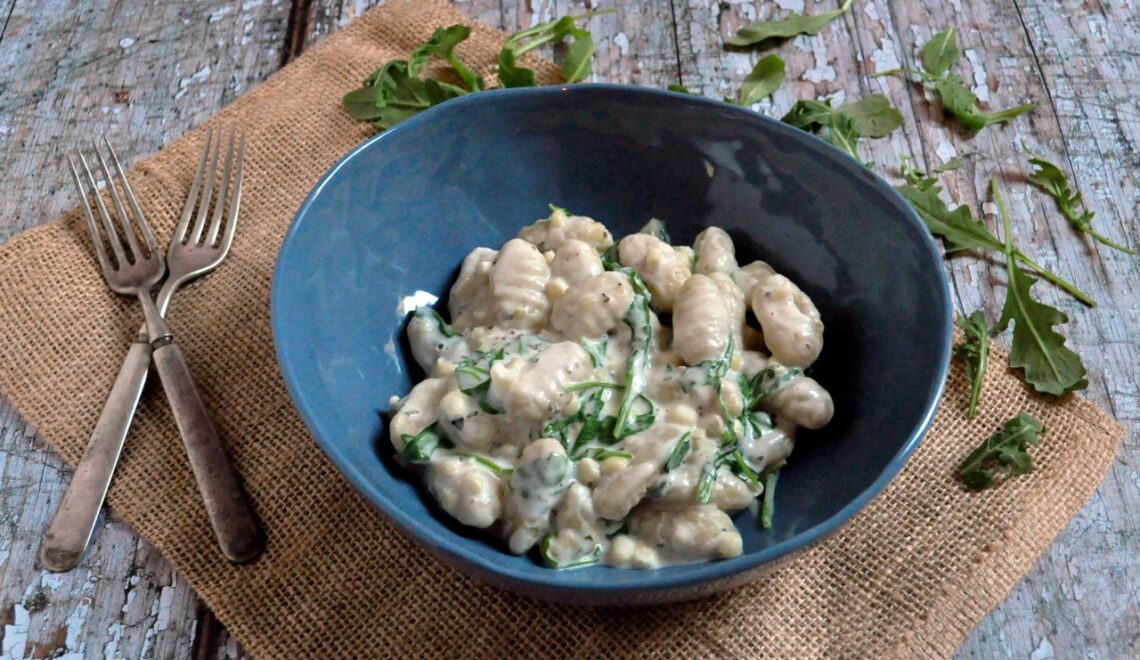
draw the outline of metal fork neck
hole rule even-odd
[[[136,294],[142,306],[147,328],[147,332],[152,346],[156,348],[169,343],[173,338],[150,294],[146,289],[140,288]]]

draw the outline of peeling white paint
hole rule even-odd
[[[948,142],[942,141],[937,147],[935,152],[941,160],[944,163],[957,156],[956,148]]]
[[[972,88],[973,93],[977,96],[979,100],[987,102],[990,100],[989,89],[987,83],[987,74],[984,68],[982,59],[975,49],[969,49],[964,51],[973,71],[974,86]]]
[[[871,55],[871,60],[875,65],[875,73],[880,72],[901,67],[893,42],[885,37],[880,39],[880,48],[874,50]]]
[[[234,9],[232,5],[224,5],[217,9],[210,14],[208,20],[209,23],[214,23],[219,21],[228,15],[232,13]]]
[[[873,2],[869,2],[864,5],[864,11],[867,15],[872,21],[879,21],[879,13],[878,15],[877,7]]]
[[[20,603],[13,604],[13,624],[5,624],[3,632],[3,642],[0,651],[4,658],[20,658],[24,657],[29,628],[30,618],[29,612]]]
[[[264,0],[245,0],[241,6],[241,10],[244,12],[248,11],[254,8],[262,6],[264,4]]]
[[[785,10],[803,13],[805,6],[804,0],[776,0],[774,4]]]
[[[134,38],[128,37],[123,37],[118,43],[119,47],[125,49],[130,48],[135,42]]]
[[[1029,660],[1047,660],[1055,657],[1053,647],[1047,638],[1043,637],[1038,645],[1032,653]]]
[[[174,589],[171,585],[161,589],[158,605],[157,616],[154,628],[157,632],[165,630],[169,627],[172,611],[172,607],[174,595]]]
[[[619,51],[622,56],[627,56],[629,51],[629,40],[627,36],[624,32],[618,32],[613,38],[613,43],[618,47]]]

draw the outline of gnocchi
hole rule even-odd
[[[804,373],[823,351],[823,321],[812,300],[797,285],[761,260],[740,267],[731,235],[714,226],[701,231],[692,247],[671,244],[662,222],[655,220],[617,243],[603,224],[553,206],[551,215],[523,229],[498,250],[476,247],[464,260],[448,301],[449,323],[430,307],[416,310],[407,327],[412,356],[426,376],[406,397],[390,399],[389,435],[399,463],[419,471],[443,511],[461,523],[498,535],[512,554],[532,553],[553,569],[597,564],[639,569],[733,557],[743,552],[743,541],[730,516],[754,507],[794,447],[797,428],[820,429],[834,416],[834,402],[820,383]],[[761,327],[748,325],[750,310]]]

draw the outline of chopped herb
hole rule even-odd
[[[964,330],[967,337],[966,341],[956,348],[955,354],[963,359],[967,369],[967,374],[971,381],[971,388],[968,405],[967,415],[970,419],[977,417],[977,408],[988,363],[989,351],[989,338],[994,331],[986,323],[983,312],[979,309],[966,317],[959,316],[954,323]]]
[[[683,434],[674,447],[664,467],[665,472],[669,472],[679,467],[691,451],[691,432],[687,432]]]
[[[1083,206],[1081,192],[1072,190],[1069,180],[1060,168],[1051,162],[1038,157],[1032,157],[1028,160],[1033,168],[1028,180],[1043,190],[1056,201],[1062,214],[1076,229],[1087,234],[1097,242],[1136,257],[1136,252],[1111,240],[1092,229],[1091,222],[1096,213],[1084,208],[1080,213],[1077,208]]]
[[[774,500],[776,487],[778,479],[779,470],[776,470],[766,475],[764,483],[764,493],[760,515],[760,522],[761,528],[766,530],[771,529],[775,505]]]
[[[469,458],[499,474],[512,475],[513,469],[509,467],[505,467],[488,458],[474,453],[456,452],[455,455]]]
[[[555,533],[551,532],[544,537],[540,545],[540,553],[544,563],[548,568],[561,569],[567,569],[581,567],[597,563],[604,549],[601,544],[596,544],[594,548],[591,552],[580,558],[564,564],[557,561],[550,553],[550,547],[552,542],[555,537]]]
[[[1042,423],[1023,411],[1018,416],[1007,421],[1001,431],[995,433],[969,454],[959,467],[958,472],[960,478],[969,490],[979,491],[994,485],[996,477],[1000,474],[1010,477],[1033,472],[1032,456],[1027,451],[1029,445],[1037,446],[1040,442],[1039,436],[1045,433],[1046,429]]]
[[[745,410],[750,410],[754,408],[792,380],[802,375],[803,371],[800,367],[786,367],[777,363],[772,363],[754,375],[748,382],[748,395],[745,399]]]
[[[656,218],[652,218],[636,233],[651,235],[666,243],[672,243],[671,239],[666,229],[664,221]]]
[[[602,449],[598,449],[591,452],[589,456],[595,460],[600,462],[608,458],[614,457],[626,459],[632,459],[633,456],[630,452],[618,450]]]
[[[653,317],[649,307],[650,294],[644,283],[636,272],[628,268],[619,268],[629,279],[635,293],[623,319],[630,328],[632,335],[632,347],[626,363],[625,388],[614,431],[615,438],[619,439],[640,431],[652,424],[655,415],[652,403],[643,393],[649,369],[653,338],[652,321]],[[631,420],[635,405],[642,400],[648,407],[648,411]]]
[[[726,40],[727,45],[739,47],[747,47],[760,44],[771,39],[782,39],[802,35],[816,36],[828,24],[848,11],[853,4],[853,0],[845,0],[838,9],[811,16],[793,13],[780,20],[758,21],[750,24],[738,30],[735,36]]]
[[[425,319],[434,324],[442,335],[447,338],[462,337],[461,333],[455,331],[446,323],[435,309],[429,306],[419,306],[414,312],[414,316],[423,319]]]
[[[569,392],[595,388],[612,389],[622,389],[623,385],[616,383],[601,381],[584,381],[566,386],[565,390]]]
[[[409,462],[417,464],[425,464],[429,462],[434,451],[438,448],[452,448],[452,443],[444,436],[440,436],[437,432],[436,425],[434,424],[413,436],[404,433],[400,438],[404,443],[403,455]]]
[[[739,98],[735,101],[738,105],[745,106],[753,105],[776,91],[785,80],[785,62],[776,55],[768,55],[758,61],[751,71],[743,80]]]
[[[696,95],[689,90],[685,86],[678,84],[670,84],[665,88],[669,91],[685,94]]]
[[[710,502],[719,467],[718,461],[714,458],[703,466],[698,484],[697,495],[700,504],[707,504]]]
[[[1033,299],[1029,291],[1036,280],[1016,267],[1009,214],[995,178],[991,183],[994,197],[997,202],[1004,226],[1006,262],[1009,280],[1006,299],[1000,319],[995,327],[995,331],[1002,332],[1014,321],[1013,338],[1010,353],[1010,367],[1023,370],[1026,381],[1038,392],[1059,395],[1087,387],[1086,370],[1079,356],[1065,345],[1065,338],[1052,329],[1054,325],[1068,322],[1068,317],[1060,310]]]

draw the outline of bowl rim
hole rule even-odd
[[[728,578],[757,569],[814,544],[837,530],[885,489],[888,483],[899,473],[929,429],[942,399],[950,366],[953,335],[953,303],[948,278],[942,265],[943,252],[916,213],[887,180],[819,137],[749,109],[706,97],[635,85],[604,83],[578,83],[525,88],[497,89],[459,97],[429,109],[381,133],[371,136],[342,156],[319,180],[296,212],[282,242],[274,268],[270,296],[271,327],[277,361],[290,397],[316,444],[359,493],[412,540],[437,554],[442,552],[481,571],[502,577],[515,584],[573,591],[580,596],[601,595],[610,598],[626,593],[674,591]],[[927,404],[910,435],[871,484],[845,506],[821,522],[758,552],[745,553],[733,558],[683,566],[685,571],[672,574],[651,570],[637,571],[642,579],[611,583],[601,579],[583,585],[562,580],[563,571],[523,572],[508,563],[494,561],[469,548],[471,541],[446,536],[405,511],[371,483],[373,477],[357,464],[341,458],[303,392],[302,380],[283,354],[282,341],[286,326],[280,315],[280,287],[285,263],[282,257],[291,246],[307,213],[324,189],[346,165],[363,152],[432,121],[439,114],[462,111],[468,104],[499,103],[518,97],[564,94],[628,94],[686,102],[724,112],[739,113],[742,120],[766,124],[766,128],[811,144],[827,156],[829,165],[870,179],[869,184],[884,190],[887,199],[915,226],[934,262],[939,264],[938,274],[944,299],[939,364]]]

